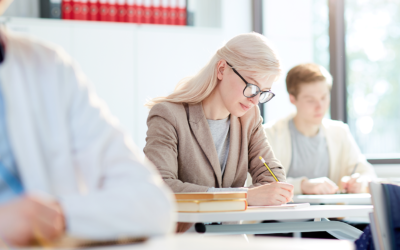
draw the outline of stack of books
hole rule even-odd
[[[221,212],[244,211],[247,209],[247,192],[229,192],[224,193],[216,192],[198,192],[196,193],[176,193],[175,196],[177,202],[178,212],[192,213],[213,212]]]
[[[183,25],[186,25],[187,21],[187,8],[186,0],[60,0],[41,0],[42,6],[46,7],[44,11],[54,13],[58,12],[58,17],[54,14],[47,15],[43,15],[43,17],[59,18],[73,20],[105,21],[112,22],[123,22],[145,24]],[[58,11],[53,11],[58,8]],[[46,10],[50,8],[52,10]]]

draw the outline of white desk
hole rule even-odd
[[[304,208],[296,209],[250,209],[246,211],[240,212],[212,213],[178,213],[178,222],[199,223],[196,228],[197,232],[219,234],[251,234],[300,232],[327,231],[339,239],[348,239],[355,240],[361,235],[361,231],[345,223],[336,221],[331,221],[323,218],[349,217],[366,216],[374,210],[371,205],[321,205]],[[264,220],[304,220],[300,222],[268,223],[252,224],[218,225],[206,225],[200,223],[240,221],[262,221]],[[310,219],[316,219],[316,222],[303,222]]]
[[[105,250],[122,250],[126,249],[133,250],[189,250],[187,249],[194,250],[220,250],[224,249],[235,250],[241,250],[245,249],[258,250],[272,249],[279,250],[306,250],[313,249],[336,250],[350,250],[355,249],[354,244],[348,241],[303,239],[287,239],[267,237],[250,238],[248,243],[243,237],[221,236],[216,237],[212,236],[208,237],[203,237],[200,235],[195,235],[189,236],[183,235],[165,238],[152,239],[144,243],[121,246],[101,247]]]
[[[218,222],[239,221],[243,220],[248,221],[256,220],[260,221],[265,220],[292,220],[322,218],[331,218],[357,216],[368,216],[373,209],[372,205],[318,205],[297,209],[249,209],[245,211],[239,212],[211,213],[178,213],[178,222],[189,222],[193,223],[200,222]]]
[[[350,205],[350,204],[355,205],[364,205],[371,204],[371,196],[368,192],[363,194],[343,194],[321,195],[295,195],[292,200],[296,203],[311,203],[318,204],[322,203],[327,204],[331,204],[344,203]]]

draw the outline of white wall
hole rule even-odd
[[[276,95],[273,100],[265,105],[265,111],[266,121],[276,120],[285,116],[295,111],[294,106],[290,104],[288,95],[286,90],[285,77],[289,69],[298,64],[313,61],[313,42],[312,19],[312,0],[278,0],[264,0],[263,5],[263,10],[264,18],[263,23],[264,35],[273,43],[279,54],[283,67],[283,74],[280,80],[272,86],[272,90]]]
[[[39,1],[41,0],[13,0],[13,1],[3,15],[3,16],[12,17],[24,17],[35,18],[39,17],[40,13],[39,8]]]

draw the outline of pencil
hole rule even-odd
[[[354,174],[355,172],[356,174],[356,168],[357,170],[358,162],[354,167],[352,172],[350,176]]]
[[[280,182],[278,178],[277,178],[269,167],[266,163],[264,159],[260,156],[259,158],[263,163],[271,174],[276,181],[276,182]]]
[[[279,180],[272,171],[266,163],[264,159],[260,156],[259,158],[266,167],[276,181],[276,182],[280,182]],[[290,201],[293,202],[293,200]]]

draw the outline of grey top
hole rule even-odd
[[[230,126],[230,115],[226,118],[221,120],[207,120],[211,133],[213,140],[218,156],[221,169],[222,176],[223,176],[225,169],[229,151],[230,138],[229,134]]]
[[[287,174],[288,177],[296,178],[305,176],[310,179],[314,178],[323,177],[328,177],[329,173],[329,154],[326,139],[322,129],[319,129],[318,134],[312,137],[308,137],[299,132],[296,127],[292,118],[289,122],[289,128],[291,137],[292,147],[292,157],[290,166],[289,170]]]
[[[218,156],[221,169],[222,176],[223,176],[225,169],[229,152],[230,138],[230,133],[229,135],[230,127],[230,115],[226,118],[221,120],[207,120],[211,133],[213,140]],[[242,191],[247,192],[247,188],[216,188],[212,187],[208,189],[208,192],[235,192]]]

